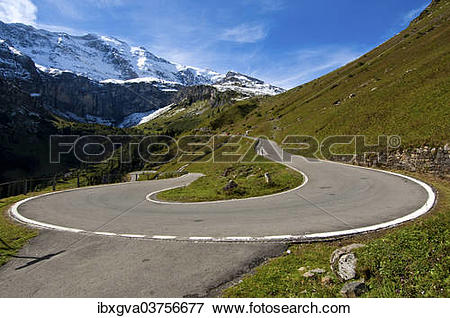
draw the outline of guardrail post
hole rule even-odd
[[[27,181],[25,178],[24,183],[24,189],[23,194],[26,195],[28,191],[26,190],[28,190],[27,187]]]
[[[56,191],[56,177],[53,177],[52,190],[55,191]]]

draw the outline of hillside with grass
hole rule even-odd
[[[442,145],[449,142],[450,119],[450,1],[434,1],[409,27],[390,40],[349,64],[329,74],[280,95],[262,100],[257,108],[242,120],[233,124],[233,130],[237,131],[251,128],[254,135],[262,134],[280,141],[288,134],[302,134],[314,136],[320,139],[330,135],[360,134],[374,137],[382,134],[402,136],[403,146],[418,146],[423,144]]]
[[[248,99],[219,107],[206,108],[195,116],[183,116],[181,112],[176,117],[167,116],[158,120],[158,125],[174,125],[179,128],[178,132],[197,128],[217,133],[224,132],[239,134],[249,131],[252,136],[266,136],[280,142],[288,135],[296,134],[313,136],[319,139],[332,135],[367,135],[371,141],[375,142],[378,135],[400,135],[404,148],[425,145],[444,145],[449,142],[450,120],[450,55],[450,1],[432,1],[428,8],[403,31],[386,42],[354,61],[322,77],[273,97],[263,97]]]

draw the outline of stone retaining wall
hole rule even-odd
[[[354,158],[351,162],[352,164],[369,167],[377,167],[418,172],[429,173],[443,178],[450,179],[450,147],[448,144],[440,147],[433,147],[425,146],[411,149],[395,150],[388,153],[388,155],[382,153],[379,157],[375,155],[371,154],[366,155],[366,158]],[[338,161],[343,161],[344,158],[337,156],[332,159]]]

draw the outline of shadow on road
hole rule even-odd
[[[63,250],[56,253],[48,254],[44,256],[40,257],[25,256],[11,255],[7,255],[13,258],[24,259],[32,259],[32,261],[30,261],[27,263],[19,267],[15,268],[15,270],[19,270],[30,266],[45,260],[48,260],[56,256],[65,252],[65,250]]]

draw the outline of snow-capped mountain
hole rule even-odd
[[[222,74],[209,70],[176,64],[154,55],[143,47],[131,47],[125,42],[114,38],[90,34],[83,36],[73,36],[66,33],[48,31],[21,24],[7,24],[0,22],[0,78],[16,83],[23,91],[40,100],[41,104],[54,114],[75,121],[125,127],[135,125],[152,119],[159,109],[186,99],[192,101],[209,99],[211,106],[216,105],[215,99],[230,102],[234,99],[262,95],[273,95],[283,92],[283,89],[267,84],[260,80],[235,72]]]
[[[64,71],[69,71],[100,82],[122,84],[132,82],[149,82],[161,85],[163,89],[173,89],[173,85],[191,86],[196,85],[211,85],[216,84],[219,90],[236,90],[248,95],[272,95],[282,92],[283,90],[247,76],[233,72],[226,74],[221,74],[212,70],[180,65],[154,55],[144,47],[131,46],[125,42],[112,37],[89,34],[82,36],[75,36],[62,32],[52,32],[21,24],[7,24],[0,22],[0,39],[8,40],[12,47],[33,59],[39,69],[52,74]]]
[[[179,65],[158,57],[154,55],[143,47],[136,47],[130,46],[125,42],[111,37],[89,34],[82,36],[73,36],[63,32],[52,32],[21,24],[7,24],[0,22],[0,38],[6,39],[18,50],[32,58],[35,63],[48,69],[54,69],[73,72],[90,78],[99,81],[111,79],[124,80],[139,78],[153,78],[185,85],[211,84],[224,76],[214,71]]]
[[[221,79],[212,85],[220,91],[232,90],[239,92],[245,95],[273,95],[278,94],[284,92],[284,89],[276,87],[258,79],[236,72],[230,71]]]

